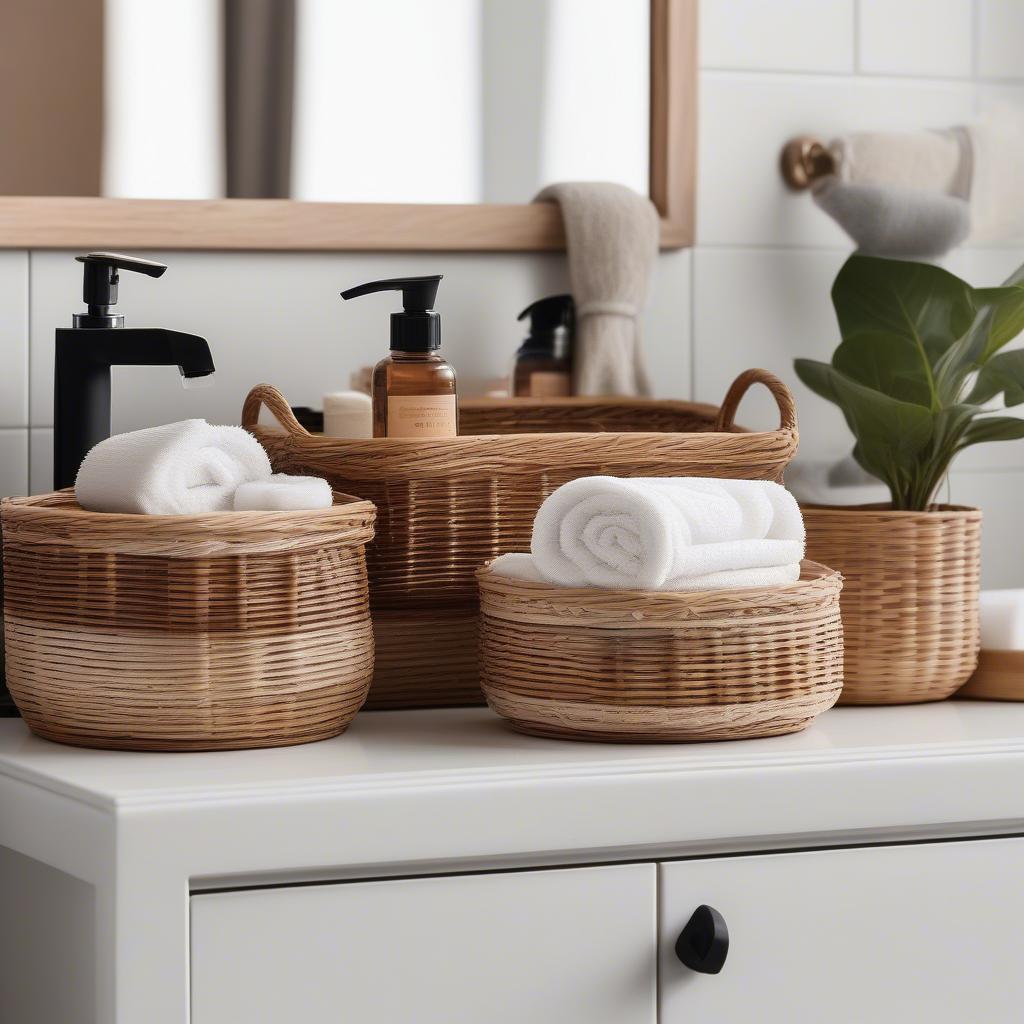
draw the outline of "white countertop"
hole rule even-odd
[[[34,738],[19,719],[0,721],[0,842],[81,874],[82,856],[63,856],[66,845],[93,846],[92,862],[102,864],[111,841],[150,851],[163,867],[196,889],[248,880],[339,878],[402,872],[658,857],[894,840],[1024,832],[1024,704],[951,701],[936,704],[885,708],[838,708],[826,713],[801,734],[758,740],[672,745],[607,745],[533,738],[515,733],[487,709],[361,713],[345,736],[311,745],[255,751],[179,754],[108,752],[61,746]]]
[[[1024,704],[948,700],[934,704],[881,708],[834,708],[801,733],[767,739],[693,744],[603,744],[535,738],[517,733],[485,708],[361,713],[343,737],[300,746],[248,751],[176,754],[103,751],[59,745],[34,737],[19,719],[0,721],[0,772],[104,808],[230,799],[326,790],[360,790],[408,785],[442,787],[470,782],[498,784],[530,779],[664,774],[685,775],[726,770],[749,774],[799,766],[837,766],[907,759],[948,758],[1002,754],[1024,758]]]

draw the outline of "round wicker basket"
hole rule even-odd
[[[799,582],[775,588],[754,588],[691,593],[567,589],[509,579],[485,567],[479,573],[481,596],[481,672],[483,688],[490,706],[521,732],[565,738],[625,742],[674,742],[748,738],[797,732],[836,702],[842,685],[842,628],[838,604],[843,577],[831,569],[806,561]]]
[[[364,546],[374,534],[372,504],[337,494],[334,508],[299,512],[255,512],[153,517],[82,511],[69,491],[2,502],[7,683],[28,726],[44,738],[82,746],[147,750],[207,750],[287,745],[322,739],[343,732],[365,699],[372,674],[373,652]]]
[[[504,551],[528,551],[534,516],[541,503],[556,487],[581,476],[710,476],[778,480],[797,449],[798,435],[793,396],[779,379],[763,370],[748,370],[734,382],[720,408],[696,403],[614,398],[471,401],[460,406],[461,435],[454,438],[352,440],[309,434],[297,421],[281,392],[265,384],[252,389],[245,402],[241,423],[263,443],[277,472],[322,475],[337,489],[370,499],[377,508],[376,536],[368,551],[371,597],[377,631],[378,663],[368,707],[441,706],[483,702],[476,673],[477,568]],[[769,388],[780,409],[780,427],[774,431],[747,432],[733,422],[741,398],[753,383]],[[453,671],[439,675],[436,650],[442,644]],[[278,422],[277,428],[258,424],[264,405]],[[433,616],[441,635],[424,642]]]
[[[980,583],[981,511],[971,508],[940,506],[926,512],[895,511],[883,506],[836,507],[804,506],[808,557],[836,567],[845,577],[842,606],[845,640],[844,686],[840,704],[899,704],[942,700],[952,695],[975,671],[979,645],[978,598]]]

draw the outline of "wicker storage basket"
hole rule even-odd
[[[543,499],[562,483],[588,475],[643,476],[695,475],[777,480],[796,451],[798,436],[793,398],[783,383],[765,371],[751,369],[734,381],[721,408],[692,403],[615,399],[561,399],[543,402],[521,400],[467,402],[460,409],[462,435],[456,438],[352,440],[310,435],[295,419],[281,392],[264,384],[253,389],[246,399],[241,422],[265,445],[276,471],[320,475],[337,488],[370,499],[378,509],[376,538],[367,551],[379,661],[368,707],[444,706],[482,702],[476,660],[477,568],[503,551],[528,551],[533,519]],[[781,423],[777,431],[747,432],[733,424],[739,400],[754,382],[768,387],[780,407]],[[262,405],[278,420],[281,430],[258,425]],[[434,617],[440,631],[423,630]]]
[[[971,676],[977,661],[979,644],[978,597],[980,582],[980,510],[944,505],[927,512],[894,511],[884,506],[837,507],[803,506],[809,557],[835,567],[845,579],[842,603],[845,640],[844,687],[840,704],[900,704],[940,700],[949,697]]]
[[[372,504],[337,494],[335,508],[301,512],[255,512],[178,516],[148,516],[93,513],[80,509],[70,491],[2,502],[8,687],[31,730],[48,739],[84,746],[146,750],[206,750],[287,745],[322,739],[343,732],[365,699],[372,674],[373,653],[364,547],[374,533]]]
[[[672,742],[747,738],[797,732],[835,703],[842,685],[842,627],[839,614],[840,574],[814,563],[805,562],[800,582],[777,587],[678,593],[569,589],[499,577],[488,566],[480,570],[482,684],[490,706],[520,731],[556,737],[623,742]]]

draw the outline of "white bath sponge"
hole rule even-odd
[[[333,504],[332,490],[326,481],[317,477],[274,474],[269,479],[244,483],[235,490],[233,505],[234,511],[290,511],[326,508]]]

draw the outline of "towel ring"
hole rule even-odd
[[[811,187],[814,182],[836,172],[836,164],[835,157],[821,141],[811,136],[799,136],[788,141],[781,152],[780,161],[781,174],[788,187],[795,191],[802,191]]]

